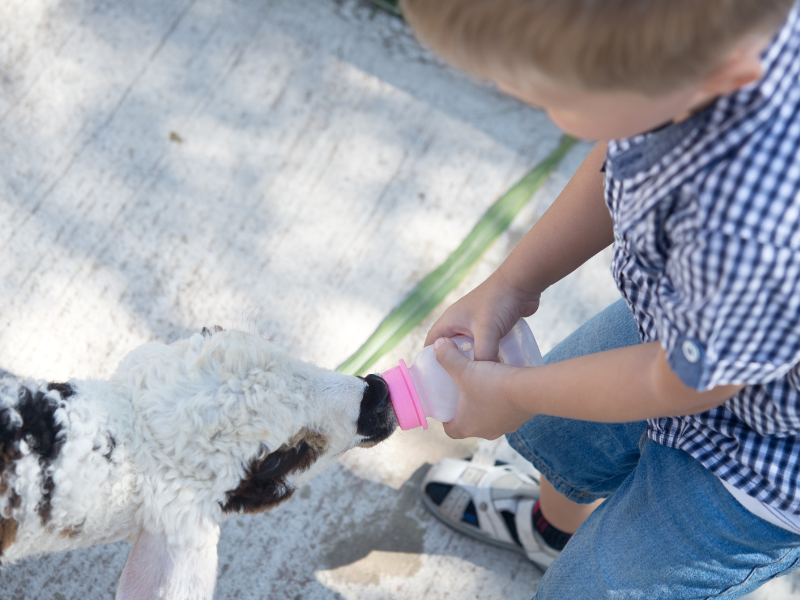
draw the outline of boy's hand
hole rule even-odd
[[[471,361],[460,352],[452,340],[440,338],[434,344],[437,360],[453,378],[460,391],[458,407],[455,418],[450,423],[444,423],[445,433],[452,438],[479,437],[491,440],[515,431],[535,415],[514,405],[506,392],[509,375],[518,369],[495,362],[487,361]]]
[[[475,340],[474,358],[479,361],[497,361],[498,342],[521,318],[532,315],[538,309],[540,294],[614,241],[613,225],[609,210],[605,203],[603,166],[607,150],[606,144],[600,143],[589,154],[557,199],[524,237],[498,269],[486,281],[446,310],[429,331],[425,344],[429,345],[441,337],[452,337],[458,334],[468,335]]]
[[[497,361],[499,340],[510,331],[520,318],[530,316],[539,308],[539,295],[531,296],[511,285],[500,268],[475,289],[449,307],[430,329],[425,342],[426,347],[439,338],[448,338],[457,335],[467,335],[475,340],[474,356],[476,361]]]

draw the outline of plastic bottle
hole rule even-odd
[[[451,421],[455,416],[458,403],[459,391],[454,381],[436,359],[433,345],[424,348],[414,359],[410,367],[401,359],[398,366],[381,373],[388,386],[391,400],[401,429],[406,430],[421,426],[427,430],[427,416],[443,422]],[[534,337],[527,323],[522,318],[499,343],[498,359],[502,363],[517,367],[541,366],[543,361]],[[466,336],[457,336],[452,338],[461,352],[470,360],[474,360],[474,340]]]

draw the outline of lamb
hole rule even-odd
[[[216,583],[217,547],[221,522],[231,515],[265,511],[288,499],[301,486],[351,447],[375,445],[390,436],[397,426],[385,383],[377,374],[361,378],[333,373],[293,358],[257,335],[217,328],[169,345],[150,343],[131,351],[108,381],[32,382],[0,377],[0,561],[5,564],[28,556],[129,539],[133,545],[118,586],[117,600],[211,600]]]

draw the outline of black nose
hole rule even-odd
[[[381,376],[375,374],[371,374],[364,377],[368,385],[368,390],[365,396],[370,395],[370,405],[364,407],[376,413],[382,413],[388,406],[390,398],[388,386]]]
[[[387,383],[378,375],[372,374],[362,378],[367,385],[364,391],[360,407],[360,413],[357,424],[357,432],[372,442],[377,442],[387,438],[396,428],[396,416],[391,408],[389,391]]]

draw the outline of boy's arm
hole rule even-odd
[[[598,422],[629,422],[652,418],[700,413],[720,405],[741,389],[743,385],[720,386],[705,392],[699,392],[685,386],[671,370],[660,343],[652,342],[588,355],[540,367],[528,368],[515,368],[491,362],[468,361],[449,339],[440,344],[437,339],[436,356],[458,384],[461,394],[456,418],[445,426],[446,433],[453,438],[476,437],[492,439],[517,430],[521,425],[538,414],[542,414]]]
[[[524,237],[498,270],[506,280],[522,292],[538,296],[548,287],[563,278],[614,241],[613,224],[604,199],[604,176],[601,171],[606,157],[607,147],[606,143],[598,143],[589,154],[552,205]]]
[[[430,346],[438,337],[450,337],[457,334],[467,334],[475,339],[475,360],[496,360],[499,339],[522,317],[531,315],[537,310],[541,293],[550,285],[567,275],[613,241],[613,225],[604,200],[602,167],[606,152],[605,143],[595,146],[557,199],[527,234],[497,271],[471,292],[448,308],[432,327],[424,344]]]

